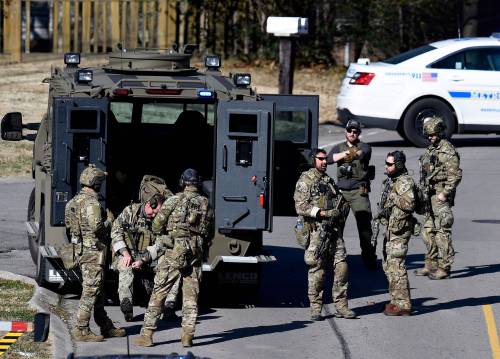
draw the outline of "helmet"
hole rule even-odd
[[[361,131],[361,125],[359,121],[352,119],[350,119],[347,123],[345,127],[347,129],[351,129],[353,128],[359,131]]]
[[[441,117],[434,116],[427,120],[424,124],[423,130],[425,135],[428,136],[434,134],[438,135],[439,137],[443,136],[446,129],[446,127]]]
[[[165,182],[162,178],[152,175],[144,175],[141,182],[139,192],[139,200],[143,203],[150,201],[151,202],[163,202],[163,201],[168,190]]]
[[[387,154],[388,158],[390,156],[394,158],[395,168],[398,172],[404,169],[405,169],[406,157],[403,151],[396,150]]]
[[[85,168],[82,172],[80,176],[80,183],[84,186],[90,187],[92,188],[100,186],[105,179],[107,173],[98,168],[93,164],[89,164],[89,166]]]
[[[179,184],[181,188],[183,188],[187,185],[193,185],[197,186],[199,182],[199,178],[198,173],[195,169],[189,168],[188,167],[182,174],[180,178]]]

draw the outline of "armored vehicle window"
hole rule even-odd
[[[291,141],[295,143],[306,143],[307,141],[306,134],[307,136],[307,112],[303,111],[277,111],[275,122],[275,140],[284,140]]]
[[[147,103],[143,105],[141,123],[162,124],[174,124],[176,121],[180,113],[183,112],[183,104],[159,103]]]
[[[257,133],[258,128],[257,127],[257,116],[253,114],[241,114],[230,114],[229,119],[229,132],[250,133]]]
[[[132,121],[132,117],[133,105],[132,103],[124,102],[112,102],[110,108],[118,123],[131,123]]]
[[[192,110],[197,111],[203,114],[204,114],[205,118],[206,118],[207,124],[213,126],[215,122],[215,106],[212,104],[187,104],[186,106],[186,110]]]
[[[97,110],[87,110],[79,109],[77,110],[75,109],[71,111],[69,126],[70,130],[77,131],[90,130],[94,131],[98,131],[98,122],[99,114]]]

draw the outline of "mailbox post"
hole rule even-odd
[[[280,41],[279,48],[279,60],[280,64],[279,75],[279,94],[292,94],[293,90],[293,78],[295,62],[295,53],[294,38],[308,33],[308,19],[299,17],[268,17],[266,28],[266,32],[278,37]]]

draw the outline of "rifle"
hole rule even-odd
[[[326,218],[319,223],[320,234],[320,240],[314,254],[316,260],[320,259],[327,248],[330,238],[336,239],[337,233],[333,229],[338,219]],[[344,204],[345,200],[338,190],[335,189],[335,193],[337,194],[338,198],[337,202],[334,208],[336,210],[340,213],[339,216],[341,215],[340,210]],[[325,210],[329,210],[328,208]]]
[[[379,234],[382,215],[381,217],[382,210],[383,211],[388,198],[389,193],[392,188],[392,180],[389,178],[387,178],[384,183],[384,186],[379,203],[377,205],[377,214],[372,222],[372,231],[371,244],[375,249],[377,245],[377,239]]]
[[[432,215],[431,195],[429,190],[430,186],[430,181],[439,171],[439,167],[436,167],[436,156],[432,154],[429,159],[429,164],[426,166],[424,166],[423,161],[423,155],[420,159],[420,174],[418,190],[418,197],[417,202],[420,208],[417,208],[417,213],[424,215]],[[431,164],[434,168],[433,172],[429,174],[430,166]]]

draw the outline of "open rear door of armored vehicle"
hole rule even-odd
[[[261,96],[267,101],[275,102],[274,126],[274,165],[273,214],[279,216],[296,216],[293,196],[296,182],[302,171],[307,170],[310,165],[309,153],[311,149],[318,147],[319,95],[274,95],[266,94]]]
[[[215,202],[215,222],[216,230],[222,231],[243,230],[272,230],[272,199],[270,195],[272,191],[273,125],[274,103],[266,101],[232,101],[228,102],[219,102],[217,112],[217,138]]]

